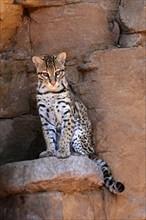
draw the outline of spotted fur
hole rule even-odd
[[[114,193],[121,192],[124,190],[124,185],[120,182],[116,182],[113,178],[110,170],[107,164],[102,160],[97,158],[94,153],[94,149],[92,144],[91,137],[92,132],[91,123],[88,116],[87,109],[79,99],[73,95],[69,88],[68,83],[65,77],[65,64],[66,54],[62,53],[57,56],[44,56],[40,57],[34,56],[32,59],[36,67],[38,76],[37,101],[39,112],[40,117],[42,124],[43,132],[46,143],[46,150],[40,154],[40,157],[44,157],[55,156],[59,158],[63,158],[68,157],[73,153],[80,155],[86,155],[93,160],[102,171],[104,184],[110,191]]]

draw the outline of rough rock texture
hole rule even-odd
[[[93,191],[89,192],[83,193],[74,192],[71,194],[59,192],[50,192],[31,194],[24,194],[11,197],[4,199],[0,199],[0,219],[17,220],[38,220],[36,219],[43,220],[70,220],[68,219],[77,220],[89,220],[106,219],[106,214],[104,209],[104,205],[100,191]]]
[[[104,49],[108,46],[112,45],[113,43],[110,33],[108,29],[108,25],[107,20],[101,8],[98,4],[88,3],[81,3],[77,4],[65,5],[61,7],[57,7],[49,8],[39,9],[31,13],[30,14],[32,20],[30,28],[30,36],[32,44],[32,49],[34,54],[47,53],[57,53],[62,47],[62,50],[66,51],[68,55],[68,59],[76,57],[80,58],[82,56],[89,51],[92,51],[100,48]],[[41,37],[43,32],[43,38]],[[36,33],[38,34],[36,38]],[[38,32],[39,28],[39,34]]]
[[[7,47],[8,42],[9,44],[10,39],[13,35],[15,33],[16,29],[20,24],[21,20],[21,17],[23,13],[22,7],[19,5],[14,5],[12,0],[3,0],[1,1],[0,12],[0,30],[1,34],[0,41],[0,50],[1,50]]]
[[[100,5],[105,13],[109,21],[110,19],[110,21],[114,20],[117,13],[118,8],[120,1],[121,0],[105,0],[107,1],[99,0],[66,0],[42,0],[24,0],[15,0],[16,3],[24,7],[31,7],[29,8],[38,7],[55,6],[60,6],[65,4],[67,5],[85,2],[90,3],[95,3],[100,4]]]
[[[0,117],[8,118],[13,117],[24,114],[24,113],[28,113],[29,111],[28,89],[27,74],[25,66],[26,66],[26,62],[24,61],[18,62],[20,61],[1,60],[1,78],[0,85],[1,85],[0,89],[1,93],[0,112]]]
[[[27,114],[33,110],[31,99],[33,94],[36,93],[37,77],[36,73],[31,74],[30,71],[32,72],[32,69],[30,64],[31,60],[25,59],[24,58],[25,54],[21,54],[17,53],[19,54],[15,54],[14,60],[10,59],[3,59],[5,58],[5,54],[3,54],[1,61],[0,85],[1,100],[0,101],[0,118],[10,118],[18,116],[20,116],[23,114]],[[8,53],[7,56],[12,56],[13,53]],[[33,69],[34,71],[34,66]],[[35,105],[36,107],[36,102]]]
[[[146,33],[145,35],[146,27],[145,21],[146,17],[146,7],[144,7],[144,3],[145,4],[143,0],[121,0],[120,3],[118,12],[117,17],[117,19],[119,23],[121,31],[121,36],[119,40],[119,43],[121,47],[133,47],[144,46],[146,42]]]
[[[19,49],[26,51],[29,55],[36,54],[56,53],[60,52],[60,48],[65,51],[66,51],[68,55],[68,59],[80,59],[83,55],[89,51],[93,51],[97,49],[104,49],[108,47],[112,47],[115,43],[110,32],[108,22],[104,12],[101,6],[95,1],[85,1],[81,2],[72,4],[64,4],[61,6],[59,5],[55,7],[45,7],[32,9],[25,9],[25,14],[24,18],[20,27],[15,34],[12,40],[14,48],[17,50]],[[52,5],[50,1],[46,1],[48,6]],[[35,4],[40,2],[33,1]],[[28,1],[31,5],[32,5],[32,2]],[[23,4],[27,3],[27,0]]]
[[[66,159],[48,158],[44,158],[36,160],[20,162],[4,165],[0,167],[0,196],[3,197],[10,195],[12,196],[0,199],[0,219],[18,220],[21,219],[23,220],[40,219],[53,219],[57,220],[70,219],[76,220],[79,219],[94,220],[98,218],[105,218],[104,206],[101,193],[98,189],[102,182],[102,176],[97,167],[91,160],[86,157],[72,156]],[[21,194],[22,195],[12,195],[15,194]]]
[[[146,26],[145,25],[145,14],[144,1],[142,0],[121,0],[119,8],[119,20],[121,24],[122,31],[130,33],[136,32],[145,31]]]
[[[134,33],[132,34],[123,34],[121,35],[119,43],[121,47],[133,47],[146,46],[146,34],[142,33]]]
[[[4,165],[0,167],[0,177],[1,175],[0,184],[0,197],[5,197],[12,194],[24,193],[28,192],[31,193],[41,191],[59,191],[66,192],[81,191],[97,189],[98,187],[102,185],[102,176],[96,165],[87,157],[79,156],[81,157],[75,156],[71,156],[66,159],[58,159],[54,157],[46,158],[35,160],[20,162],[18,162],[11,164]]]
[[[145,58],[145,49],[138,49],[125,49],[102,51],[98,51],[91,54],[89,60],[85,59],[87,63],[79,66],[84,75],[84,82],[80,83],[79,88],[79,93],[86,104],[90,109],[90,114],[94,126],[94,140],[97,151],[108,163],[113,171],[114,175],[125,183],[126,187],[125,194],[120,197],[116,206],[120,208],[117,212],[110,202],[107,206],[108,214],[109,219],[144,219],[146,214],[145,209],[145,200],[144,196],[145,186],[145,168],[141,169],[140,167],[145,167],[145,123],[144,125],[145,117]],[[88,69],[93,70],[88,73]]]

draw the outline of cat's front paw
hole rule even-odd
[[[58,149],[56,153],[56,157],[59,158],[66,158],[70,156],[71,154],[70,150],[62,149]]]
[[[48,157],[54,156],[54,154],[50,151],[44,151],[40,153],[39,158]]]

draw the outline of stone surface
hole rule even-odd
[[[134,48],[132,49],[119,49],[104,51],[99,51],[92,53],[89,59],[89,63],[85,63],[82,68],[84,82],[80,83],[78,90],[81,96],[81,97],[89,108],[90,115],[92,119],[94,131],[94,140],[97,151],[110,166],[114,176],[125,184],[126,188],[125,193],[116,200],[108,201],[108,198],[104,198],[107,204],[107,211],[109,219],[145,219],[146,215],[145,208],[145,200],[144,196],[145,188],[145,123],[144,125],[145,117],[145,49],[139,48]],[[88,68],[93,70],[88,72]],[[115,205],[111,205],[113,201]],[[144,169],[139,168],[144,166]]]
[[[119,21],[121,25],[121,29],[124,33],[128,33],[141,32],[146,30],[145,19],[145,12],[146,8],[144,6],[144,1],[142,0],[121,0],[119,8]]]
[[[56,6],[67,5],[81,3],[93,3],[100,4],[100,5],[105,13],[108,19],[109,20],[113,21],[114,20],[117,13],[118,8],[120,1],[121,0],[105,0],[107,1],[99,0],[66,0],[42,0],[24,0],[15,0],[15,4],[16,3],[24,7],[29,7],[27,8],[36,7],[45,7],[52,6],[50,7]]]
[[[70,4],[82,2],[84,0],[58,0],[60,1],[56,0],[36,0],[38,1],[34,0],[15,0],[16,3],[25,7],[41,7],[54,6],[58,6],[66,4]]]
[[[121,47],[133,47],[146,46],[146,34],[140,33],[136,33],[132,34],[124,35],[124,34],[120,36],[120,40],[119,43]]]
[[[0,118],[9,118],[21,116],[21,115],[31,113],[35,113],[36,115],[36,98],[35,100],[36,95],[37,79],[37,74],[36,74],[34,65],[32,64],[31,57],[30,59],[26,59],[25,53],[20,53],[23,51],[19,50],[17,54],[11,51],[8,53],[2,53],[1,58],[2,56],[1,63],[0,84],[0,91],[1,95],[0,106]],[[28,55],[27,53],[27,58],[29,58]],[[35,108],[34,110],[34,106],[35,104]],[[6,58],[7,55],[7,60]]]
[[[30,22],[31,22],[29,17],[28,14],[27,9],[25,9],[24,12],[24,16],[22,21],[21,24],[17,30],[16,34],[15,34],[11,40],[15,46],[15,54],[13,54],[13,59],[15,56],[17,55],[15,55],[17,51],[24,51],[27,55],[28,56],[24,57],[26,59],[31,58],[31,46],[30,29]]]
[[[30,12],[30,16],[32,21],[30,27],[30,38],[31,38],[33,54],[40,54],[57,53],[61,50],[67,52],[67,56],[69,60],[75,58],[79,58],[89,51],[92,51],[98,49],[104,49],[114,44],[113,40],[110,34],[107,19],[102,9],[99,4],[91,3],[80,3],[78,4],[65,5],[61,7],[51,7],[40,9]],[[43,38],[41,37],[43,33]]]
[[[115,20],[114,22],[110,22],[109,25],[111,32],[111,34],[115,43],[115,45],[118,45],[119,43],[120,33],[120,29],[119,25]]]
[[[103,0],[105,1],[101,0],[97,0],[97,1],[101,6],[105,13],[108,20],[108,21],[112,21],[113,22],[115,20],[119,6],[120,2],[120,0]]]
[[[6,199],[0,199],[0,219],[17,220],[38,220],[36,219],[45,220],[71,220],[69,219],[76,220],[89,220],[106,219],[106,215],[105,213],[103,201],[100,191],[91,191],[93,192],[79,193],[75,192],[71,194],[58,192],[50,192],[31,194],[26,194],[13,196]]]
[[[0,50],[1,50],[7,47],[11,37],[12,37],[15,32],[17,27],[19,26],[21,21],[21,17],[23,13],[22,7],[19,5],[13,5],[13,0],[2,0],[1,2],[0,19],[0,30],[1,34],[0,45]]]
[[[24,116],[22,117],[17,117],[13,119],[1,119],[0,122],[0,165],[11,162],[31,159],[38,158],[40,152],[41,153],[45,148],[45,144],[43,138],[41,127],[40,119],[36,116]]]
[[[38,1],[34,0],[15,0],[15,4],[16,3],[23,6],[24,7],[45,7],[50,6],[48,7],[53,6],[58,6],[70,4],[74,4],[82,2],[88,2],[88,0],[58,0],[60,1],[56,0],[36,0]],[[98,0],[92,0],[94,1],[90,1],[92,2],[96,2]]]
[[[102,175],[98,168],[88,157],[78,156],[71,156],[66,159],[59,159],[55,157],[45,158],[29,161],[17,162],[9,164],[4,165],[0,167],[0,177],[1,175],[0,184],[0,196],[3,197],[13,194],[24,193],[28,192],[31,193],[41,191],[60,191],[64,192],[83,191],[97,189],[102,185]]]
[[[29,112],[29,102],[28,97],[29,97],[27,73],[26,71],[27,67],[27,63],[24,61],[1,60],[1,65],[0,90],[1,94],[0,111],[0,117],[6,118],[10,118],[12,117],[21,115]]]

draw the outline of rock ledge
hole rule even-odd
[[[42,191],[57,191],[66,192],[81,191],[98,189],[98,187],[102,185],[102,175],[98,168],[89,158],[81,156],[72,156],[65,159],[58,159],[54,157],[37,159],[37,160],[26,161],[11,163],[4,165],[0,167],[0,197],[5,197],[9,195],[15,194],[26,193],[30,193]]]

